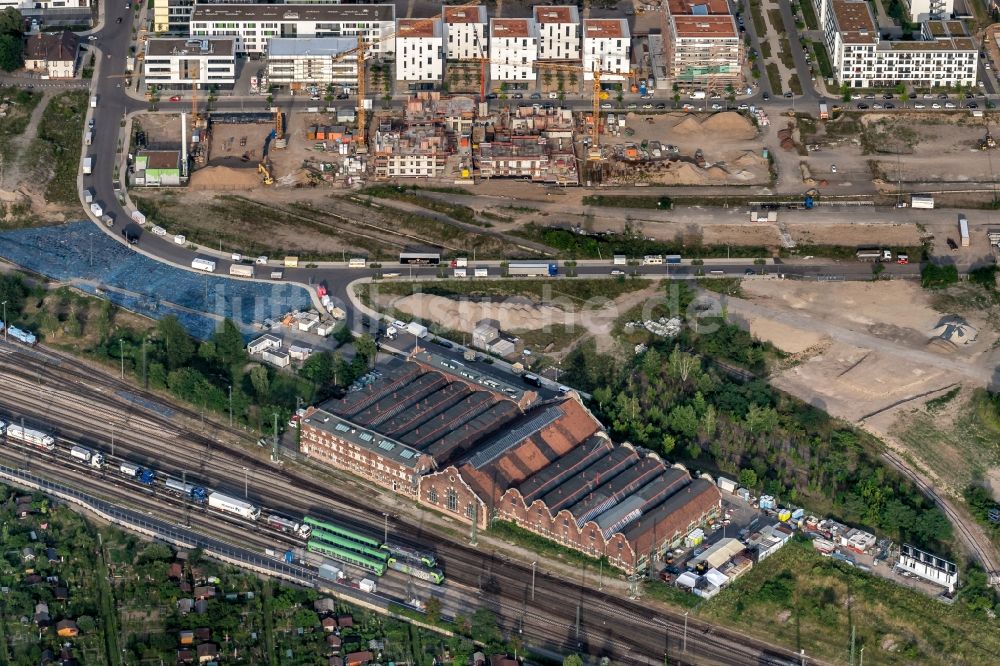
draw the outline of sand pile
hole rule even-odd
[[[704,172],[707,177],[713,180],[725,180],[729,175],[727,171],[721,167],[717,166],[710,167]]]
[[[703,130],[700,122],[693,116],[688,115],[670,129],[670,131],[683,136],[689,136],[695,134],[701,134]]]
[[[246,168],[242,169],[223,166],[211,166],[194,171],[191,176],[190,183],[191,189],[251,189],[261,184],[261,180],[257,173],[256,169]]]
[[[729,140],[739,139],[744,140],[753,139],[756,135],[756,130],[752,123],[742,114],[735,112],[722,112],[711,115],[701,125],[705,133],[726,135]]]
[[[736,158],[732,160],[732,163],[740,167],[757,167],[764,161],[763,158],[753,151],[746,151]]]

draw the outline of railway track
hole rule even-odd
[[[178,460],[197,460],[196,479],[211,487],[236,488],[247,479],[253,482],[251,500],[293,515],[315,515],[378,534],[377,505],[295,469],[288,469],[207,436],[178,426],[178,416],[195,423],[200,415],[187,408],[170,406],[174,413],[170,418],[122,397],[119,391],[127,391],[153,403],[161,402],[157,396],[143,392],[100,371],[78,369],[57,356],[31,350],[26,354],[13,353],[0,356],[0,403],[8,412],[59,424],[60,435],[107,451],[108,416],[124,410],[126,424],[136,429],[116,438],[116,454],[156,461],[149,466],[176,476],[182,471]],[[529,566],[453,542],[398,515],[391,520],[394,535],[407,545],[424,548],[431,541],[449,579],[464,588],[480,591],[479,603],[496,611],[502,627],[562,648],[576,650],[581,643],[632,664],[661,663],[666,649],[675,663],[757,664],[755,656],[770,653],[786,657],[790,654],[739,633],[688,620],[688,653],[678,656],[684,623],[683,615],[597,592],[592,587],[542,574],[537,579],[531,615],[525,613],[526,591],[533,575]],[[9,391],[11,378],[20,390]],[[243,434],[220,427],[225,434]],[[64,413],[53,414],[53,404]],[[489,572],[484,590],[483,572]]]

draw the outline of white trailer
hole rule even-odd
[[[71,448],[70,455],[74,458],[79,460],[95,468],[102,468],[104,464],[104,456],[100,452],[96,452],[82,446],[76,445]]]
[[[646,255],[643,259],[643,265],[662,265],[664,262],[662,255]]]
[[[362,591],[373,595],[376,591],[376,584],[373,580],[365,578],[361,580],[359,584],[359,589]]]
[[[98,202],[94,202],[90,204],[90,209],[92,213],[95,217],[101,217],[103,213],[103,208]]]
[[[959,232],[961,239],[961,246],[966,247],[970,246],[970,241],[968,221],[964,214],[958,214]]]
[[[474,268],[474,277],[488,277],[488,268]]]
[[[428,333],[427,327],[421,324],[415,322],[411,322],[406,325],[406,331],[411,334],[419,338],[425,338]]]
[[[720,489],[726,492],[731,493],[735,493],[738,486],[736,482],[730,479],[720,476],[717,480],[717,484]]]
[[[85,145],[89,146],[92,145],[93,139],[93,132],[92,130],[88,130],[85,134]]]
[[[83,158],[82,167],[84,175],[91,175],[93,166],[93,158],[89,156]]]
[[[92,188],[88,188],[84,190],[84,199],[85,203],[89,204],[93,203],[96,195],[94,190]]]
[[[454,277],[458,278],[462,278],[467,277],[467,269],[463,268],[455,268],[454,271]]]
[[[924,209],[934,209],[934,200],[933,196],[925,195],[911,195],[911,208]]]
[[[627,265],[627,255],[613,255],[613,265],[618,266],[622,266]]]
[[[146,216],[138,210],[136,210],[131,213],[131,219],[140,225],[144,225],[146,222]]]
[[[349,259],[348,264],[348,268],[366,268],[366,260],[363,258],[354,257]]]
[[[8,438],[23,442],[31,445],[51,451],[55,449],[55,439],[51,436],[41,431],[25,428],[19,425],[10,425],[7,429],[6,434]]]
[[[216,267],[215,262],[207,259],[199,258],[194,258],[191,263],[191,267],[200,270],[208,272],[214,272]]]
[[[212,492],[208,498],[208,503],[210,507],[224,512],[233,514],[251,520],[258,520],[262,509],[248,502],[227,496],[217,492]]]
[[[140,466],[129,462],[124,462],[120,464],[119,470],[123,475],[134,478],[138,476],[142,469]]]
[[[250,278],[254,277],[254,268],[252,265],[240,264],[232,264],[229,269],[230,275]]]

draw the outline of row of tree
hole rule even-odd
[[[22,15],[18,10],[7,6],[0,14],[0,69],[10,72],[22,67],[24,63],[24,20]]]

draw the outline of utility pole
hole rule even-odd
[[[245,480],[245,499],[248,499],[248,469],[245,465],[243,468]]]
[[[537,561],[533,561],[531,566],[532,566],[531,591],[531,600],[534,601],[535,599],[535,580]]]
[[[580,602],[578,600],[576,611],[576,622],[575,627],[576,639],[579,643],[580,631],[581,607]]]
[[[851,628],[850,651],[850,655],[849,660],[850,666],[855,666],[855,625],[852,624]]]
[[[9,323],[7,320],[6,310],[7,300],[2,301],[3,310],[4,340],[6,343],[8,339],[7,336],[7,331],[9,327]]]
[[[273,416],[273,438],[272,461],[276,461],[278,458],[278,416],[276,412]]]
[[[686,653],[686,646],[687,626],[689,611],[684,613],[684,627],[682,645],[682,652]]]
[[[119,339],[120,347],[121,371],[121,379],[124,380],[124,360],[123,343],[123,339],[121,338]]]
[[[148,389],[147,370],[146,342],[146,337],[144,337],[142,341],[142,384],[144,389]]]
[[[383,512],[384,522],[384,535],[383,544],[388,543],[388,519],[389,515],[387,512]]]
[[[229,409],[229,424],[231,428],[233,425],[233,412],[232,391],[232,387],[230,384],[228,387]]]

